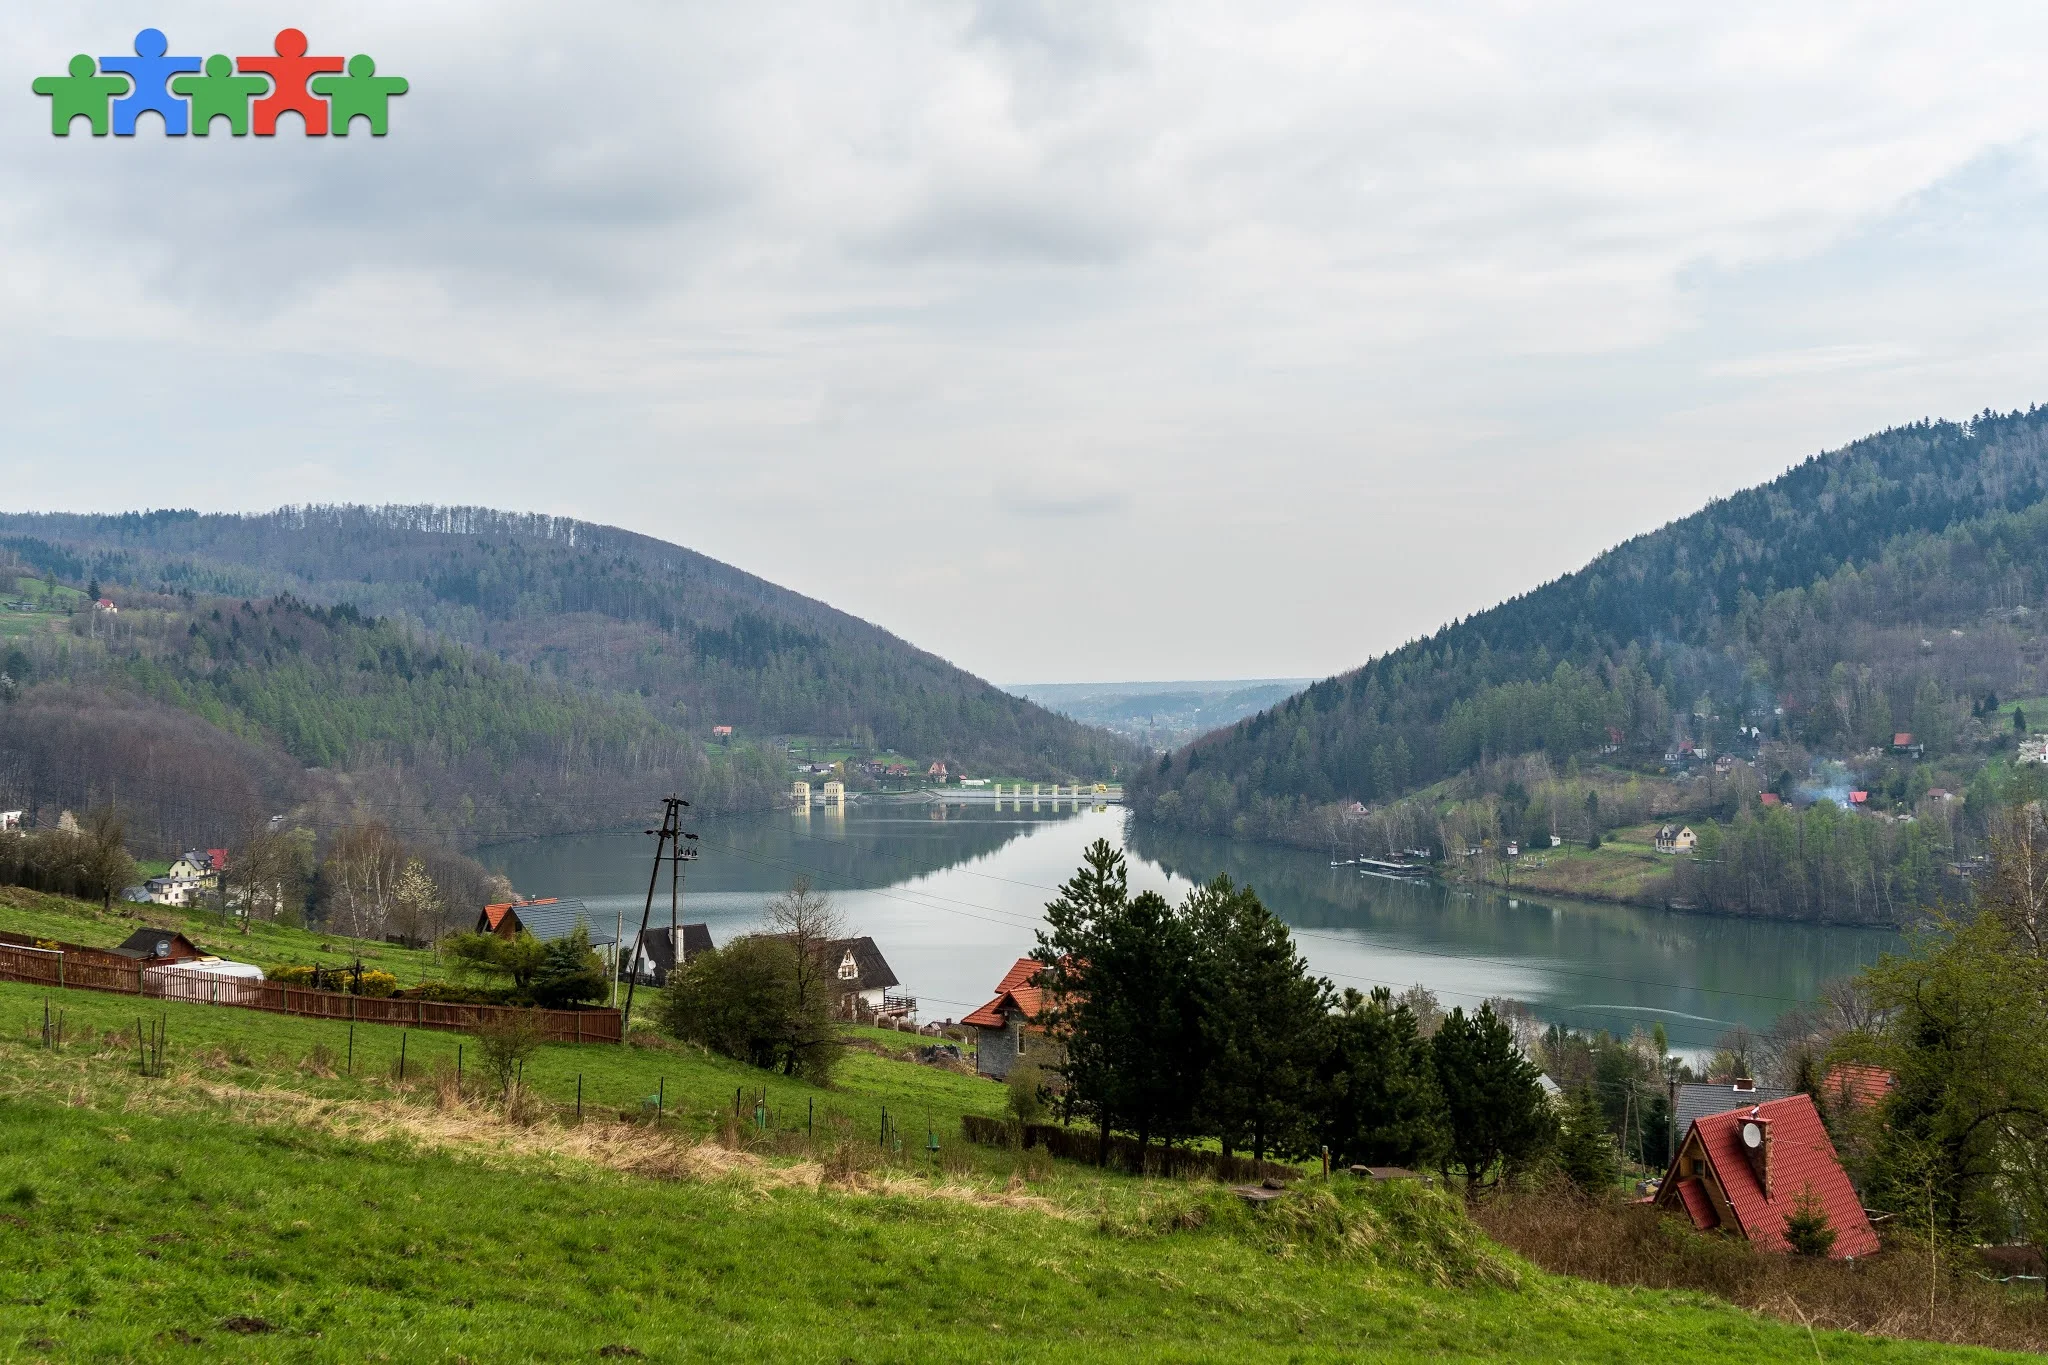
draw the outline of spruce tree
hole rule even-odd
[[[1450,1141],[1441,1165],[1446,1175],[1454,1168],[1462,1172],[1472,1194],[1520,1171],[1546,1151],[1554,1137],[1555,1121],[1537,1078],[1539,1072],[1517,1051],[1510,1031],[1487,1003],[1468,1017],[1462,1008],[1454,1009],[1431,1041],[1437,1079],[1443,1092],[1450,1120]]]
[[[1347,989],[1341,1008],[1324,1024],[1325,1049],[1317,1083],[1319,1136],[1339,1163],[1423,1167],[1439,1164],[1449,1148],[1449,1115],[1437,1080],[1430,1042],[1422,1036],[1415,1012],[1406,1001],[1396,1002],[1387,988],[1378,986],[1369,997]]]
[[[1590,1193],[1610,1191],[1619,1180],[1619,1167],[1613,1139],[1608,1128],[1605,1114],[1590,1086],[1582,1086],[1574,1091],[1566,1103],[1559,1127],[1557,1158],[1559,1167],[1575,1186]]]
[[[1220,877],[1189,894],[1180,911],[1196,937],[1200,959],[1204,1057],[1203,1130],[1221,1138],[1226,1151],[1242,1145],[1261,1161],[1271,1152],[1291,1154],[1308,1150],[1311,1116],[1306,1102],[1317,1065],[1330,998],[1328,983],[1308,974],[1306,961],[1296,954],[1288,928],[1250,891]]]

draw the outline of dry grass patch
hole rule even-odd
[[[1623,1287],[1696,1290],[1811,1330],[1831,1330],[2032,1352],[2048,1351],[2048,1305],[2037,1285],[2023,1291],[1986,1281],[1968,1250],[1930,1258],[1926,1247],[1894,1239],[1880,1255],[1853,1262],[1766,1253],[1730,1236],[1699,1234],[1677,1217],[1644,1205],[1591,1198],[1563,1189],[1508,1193],[1475,1206],[1474,1217],[1490,1235],[1548,1271]]]

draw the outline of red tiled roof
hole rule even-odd
[[[1830,1068],[1824,1082],[1826,1096],[1831,1099],[1839,1097],[1853,1108],[1871,1107],[1881,1103],[1888,1095],[1894,1080],[1892,1074],[1880,1067],[1861,1064],[1839,1064]]]
[[[1018,960],[999,982],[995,999],[962,1018],[962,1023],[982,1027],[999,1028],[1005,1025],[1004,1011],[1007,1007],[1020,1012],[1027,1021],[1036,1017],[1044,1003],[1044,993],[1035,983],[1043,964],[1027,956]]]
[[[1831,1253],[1834,1257],[1865,1256],[1878,1250],[1879,1242],[1842,1167],[1810,1096],[1802,1094],[1695,1120],[1694,1126],[1713,1172],[1744,1236],[1769,1250],[1789,1251],[1783,1224],[1804,1189],[1812,1188],[1837,1235]],[[1769,1122],[1771,1193],[1769,1197],[1743,1150],[1739,1133],[1742,1123],[1753,1117]]]
[[[1689,1179],[1678,1182],[1677,1192],[1686,1212],[1697,1229],[1709,1232],[1718,1225],[1719,1220],[1705,1187],[1698,1179]]]
[[[555,903],[557,898],[544,898],[487,905],[483,911],[483,917],[490,931],[495,932],[500,928],[508,911],[514,911],[523,906],[551,904]]]
[[[1766,807],[1773,807],[1781,804],[1781,799],[1776,793],[1764,792],[1759,796],[1760,804]]]

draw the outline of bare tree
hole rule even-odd
[[[814,890],[807,876],[798,876],[787,891],[768,903],[765,916],[770,933],[786,938],[796,952],[792,1017],[803,1020],[814,1016],[814,1007],[821,999],[829,1009],[837,1000],[836,963],[828,960],[830,945],[847,937],[844,922],[828,896]]]
[[[320,875],[327,919],[336,932],[360,938],[380,938],[385,934],[406,862],[406,848],[381,821],[348,827],[336,836]]]

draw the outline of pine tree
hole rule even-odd
[[[1423,1037],[1416,1013],[1406,1001],[1396,1002],[1387,987],[1377,987],[1369,998],[1347,989],[1340,1010],[1329,1018],[1323,1030],[1326,1042],[1317,1084],[1320,1138],[1340,1163],[1421,1167],[1440,1164],[1450,1141],[1449,1116],[1437,1078],[1429,1040]]]
[[[1796,1198],[1792,1209],[1785,1217],[1784,1236],[1794,1252],[1802,1256],[1825,1257],[1831,1252],[1837,1236],[1825,1207],[1809,1183]]]
[[[1329,1008],[1329,984],[1308,974],[1306,961],[1296,954],[1288,928],[1249,890],[1222,878],[1189,894],[1180,911],[1196,935],[1201,959],[1203,1040],[1207,1057],[1203,1103],[1203,1129],[1220,1137],[1225,1147],[1246,1146],[1258,1161],[1275,1151],[1293,1153],[1307,1150],[1310,1116],[1305,1103],[1320,1053],[1322,1024]]]
[[[1454,1167],[1464,1174],[1469,1192],[1476,1192],[1525,1168],[1551,1146],[1556,1122],[1537,1079],[1538,1071],[1516,1049],[1511,1032],[1487,1003],[1469,1017],[1462,1008],[1454,1009],[1431,1041],[1437,1079],[1446,1100],[1450,1123],[1450,1141],[1441,1165],[1446,1175]]]
[[[1619,1180],[1619,1167],[1613,1139],[1608,1129],[1605,1115],[1591,1087],[1584,1085],[1573,1092],[1566,1104],[1559,1127],[1557,1157],[1560,1169],[1580,1189],[1593,1193],[1610,1191]]]

